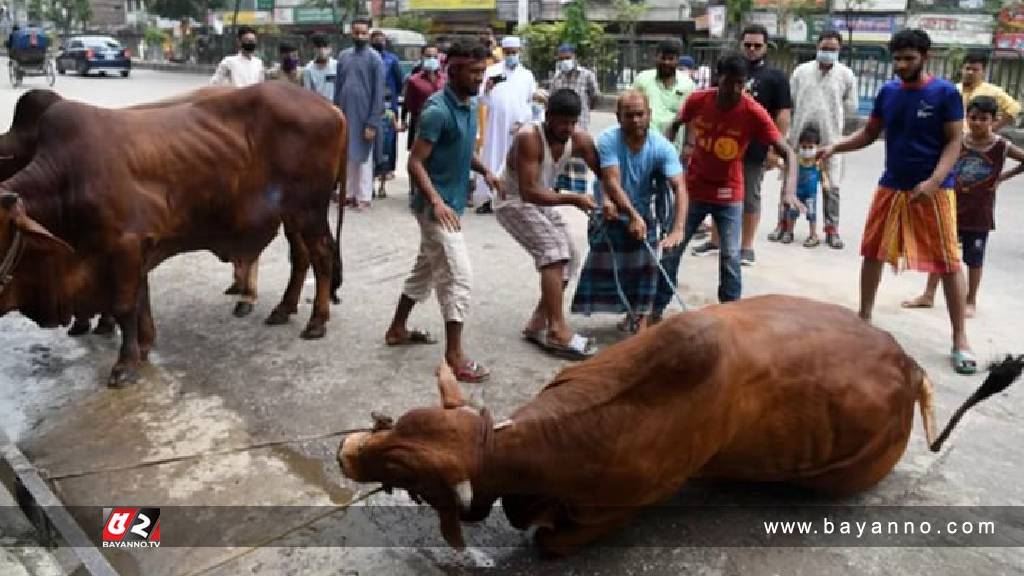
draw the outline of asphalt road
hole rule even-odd
[[[439,544],[435,519],[400,494],[363,497],[371,488],[344,481],[333,458],[343,431],[368,425],[371,409],[397,416],[411,408],[437,402],[432,371],[441,354],[440,347],[386,348],[382,337],[417,247],[418,231],[406,208],[407,185],[402,174],[369,212],[347,214],[343,239],[346,277],[342,305],[333,307],[326,339],[307,343],[297,337],[310,307],[305,299],[296,322],[271,329],[262,324],[286,284],[288,260],[282,237],[263,256],[256,314],[241,321],[230,316],[232,301],[223,295],[231,269],[208,254],[179,255],[151,275],[158,340],[142,385],[124,390],[107,390],[104,382],[116,355],[116,340],[94,336],[71,340],[60,330],[42,330],[13,313],[0,321],[0,421],[70,506],[146,505],[163,508],[163,539],[206,546],[111,552],[109,556],[124,574],[581,574],[815,575],[820,574],[1020,574],[1024,568],[1019,548],[859,547],[843,543],[798,541],[794,547],[746,548],[740,535],[708,540],[647,514],[612,537],[565,560],[544,560],[496,513],[483,525],[464,528],[473,553],[457,556]],[[499,419],[529,399],[565,364],[525,344],[518,335],[539,293],[531,261],[490,216],[466,215],[463,219],[474,268],[474,302],[466,330],[468,352],[494,370],[489,383],[464,387],[473,402],[488,406]],[[896,471],[870,492],[841,504],[1024,507],[1021,454],[1024,392],[1012,389],[972,411],[941,455],[928,453],[918,427]],[[880,144],[849,157],[841,207],[846,250],[770,244],[763,240],[773,223],[764,221],[758,234],[757,266],[743,270],[744,294],[789,293],[856,307],[860,232],[883,158]],[[1001,189],[977,317],[969,322],[971,341],[982,359],[1024,350],[1024,302],[1018,296],[1024,252],[1024,179]],[[889,331],[929,371],[936,385],[936,411],[941,422],[982,380],[954,375],[948,364],[949,330],[943,306],[924,311],[902,311],[898,303],[922,287],[922,275],[886,273],[878,299],[875,324]],[[136,70],[129,79],[60,77],[55,88],[64,95],[106,107],[157,100],[205,84],[203,77]],[[696,487],[682,491],[680,502],[778,504],[799,497],[762,487]],[[689,306],[712,304],[718,279],[716,259],[687,257],[680,268],[680,288]],[[613,317],[571,318],[578,329],[607,345],[620,338]],[[439,334],[443,328],[436,304],[429,302],[415,311],[412,322]],[[8,126],[19,91],[0,86],[0,126]],[[578,248],[586,247],[584,216],[566,211]],[[175,530],[175,514],[206,514],[201,529],[183,521]],[[1015,524],[1003,527],[1018,547],[1024,545],[1020,513]],[[772,174],[765,183],[766,207],[777,200],[779,184]],[[87,531],[99,530],[100,518],[81,511],[80,520]],[[594,133],[615,121],[610,114],[596,113]],[[194,507],[248,506],[234,515]],[[42,78],[28,78],[26,88],[43,87]]]

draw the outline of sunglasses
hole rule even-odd
[[[748,49],[760,49],[765,47],[767,45],[760,43],[748,43],[744,42],[743,46]]]

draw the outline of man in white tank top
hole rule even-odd
[[[588,213],[595,209],[594,199],[587,194],[561,193],[554,189],[557,177],[571,158],[582,159],[596,175],[600,173],[597,151],[592,136],[576,126],[582,106],[579,96],[571,89],[559,89],[549,96],[543,123],[526,125],[517,132],[506,160],[502,189],[496,203],[496,219],[531,255],[541,276],[541,297],[531,319],[524,330],[524,336],[549,352],[572,359],[584,359],[596,353],[595,341],[575,333],[570,329],[565,319],[563,303],[564,290],[578,263],[578,257],[565,223],[553,206],[560,205],[574,206]],[[609,218],[618,217],[615,204],[607,202],[604,215]],[[612,198],[619,205],[626,199]]]

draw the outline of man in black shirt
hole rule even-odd
[[[758,23],[745,27],[741,36],[742,49],[749,65],[747,92],[768,111],[781,133],[788,134],[792,109],[792,103],[788,79],[785,73],[768,65],[765,61],[769,36],[766,28]],[[755,262],[753,240],[760,220],[761,202],[761,188],[766,166],[774,167],[779,162],[773,153],[769,154],[768,147],[752,140],[744,157],[744,208],[741,243],[741,265],[752,266]],[[712,229],[712,237],[708,242],[694,248],[693,253],[697,255],[717,254],[719,247],[717,230]]]

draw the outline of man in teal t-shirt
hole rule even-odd
[[[474,153],[477,109],[475,98],[484,76],[487,53],[483,47],[463,47],[455,43],[448,52],[449,83],[445,89],[432,95],[423,109],[408,164],[410,178],[415,184],[412,205],[421,233],[419,252],[413,269],[406,281],[391,324],[385,336],[387,345],[428,344],[437,342],[427,331],[407,328],[407,320],[415,304],[425,300],[436,287],[445,322],[446,344],[445,359],[459,381],[480,382],[489,377],[489,371],[478,363],[467,358],[462,349],[462,330],[470,301],[472,272],[459,218],[464,209],[470,170],[480,173],[494,190],[499,188],[498,180],[480,161]]]

